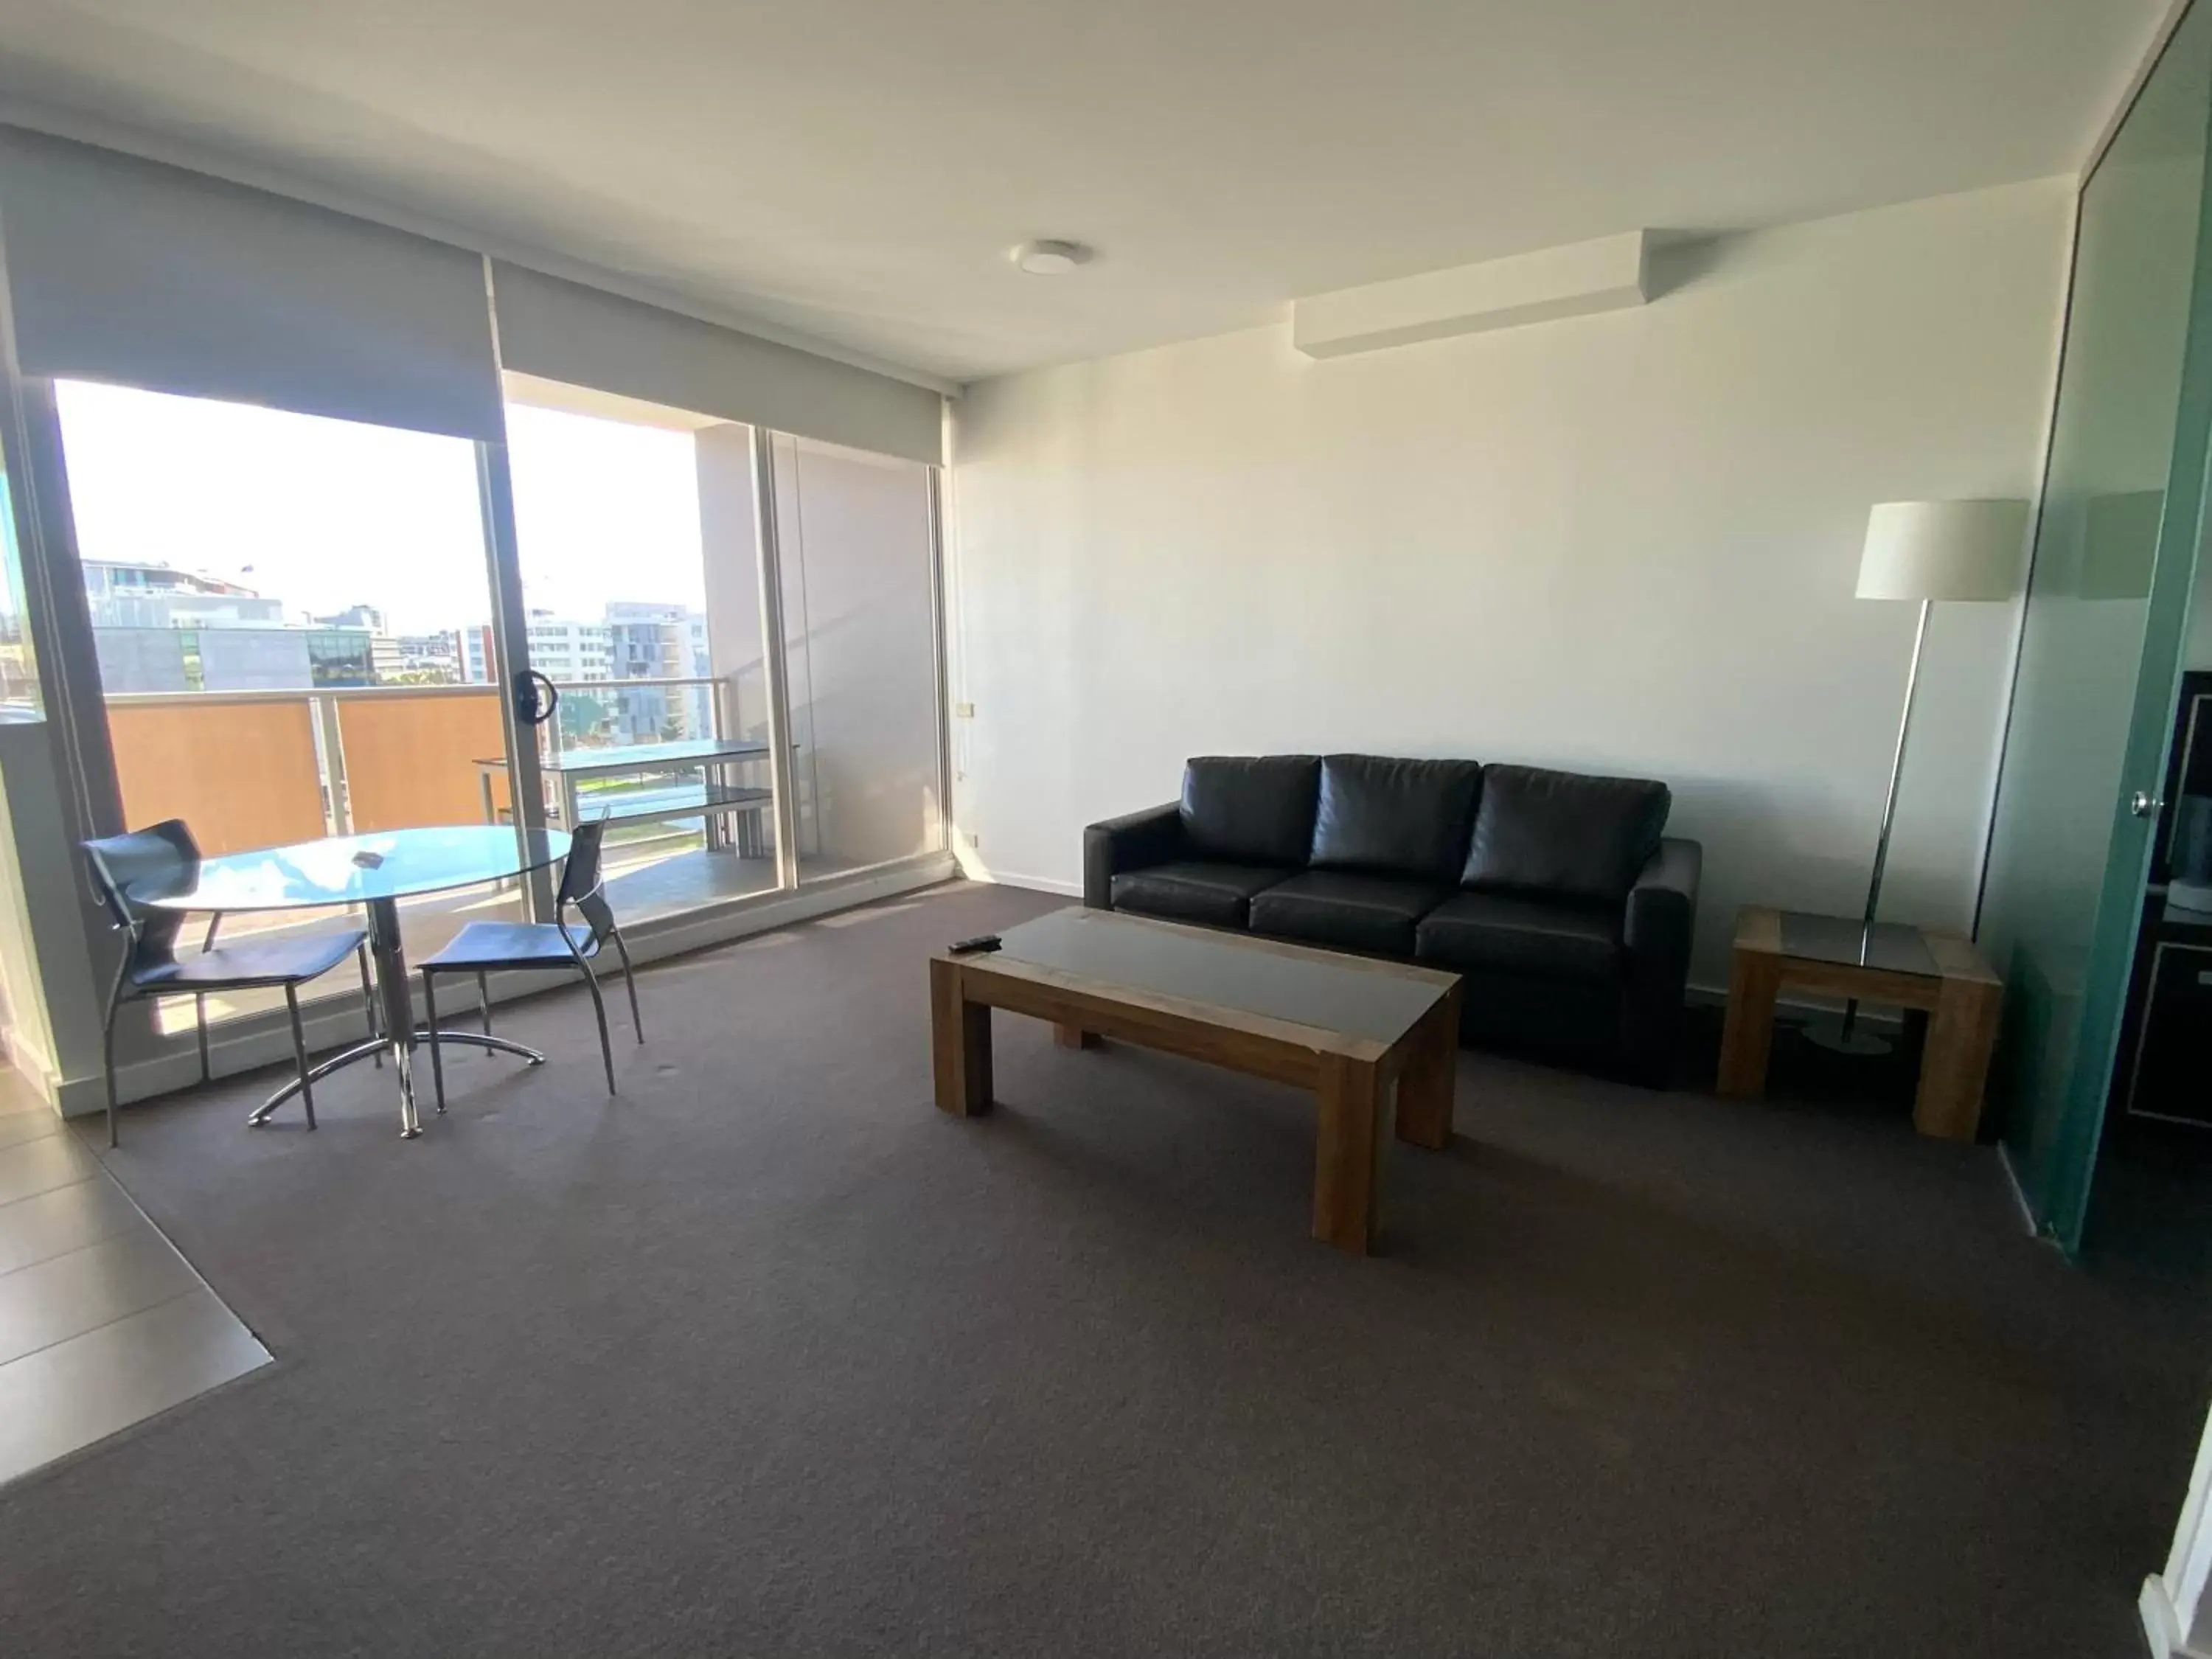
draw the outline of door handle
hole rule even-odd
[[[2145,791],[2138,790],[2132,793],[2129,801],[2129,809],[2132,816],[2138,818],[2150,818],[2164,810],[2165,802]]]
[[[537,670],[523,670],[514,677],[513,690],[514,708],[518,719],[529,725],[542,725],[550,718],[559,702],[559,692],[550,678]]]

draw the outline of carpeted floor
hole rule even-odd
[[[1994,1152],[1918,1141],[1899,1113],[1649,1094],[1496,1057],[1463,1054],[1455,1146],[1394,1156],[1390,1254],[1359,1262],[1307,1240],[1311,1110],[1294,1092],[1125,1048],[1061,1052],[1040,1024],[1000,1017],[997,1116],[962,1123],[930,1108],[924,953],[1058,902],[1011,890],[955,887],[646,971],[647,1048],[621,1051],[622,1097],[603,1094],[585,999],[568,991],[503,1012],[502,1028],[555,1052],[539,1073],[474,1054],[456,1061],[453,1111],[414,1145],[398,1141],[385,1078],[358,1068],[321,1092],[322,1130],[240,1127],[270,1074],[131,1113],[112,1169],[278,1357],[276,1365],[0,1495],[0,1652],[8,1655],[935,1655],[2064,1656],[2140,1655],[2134,1593],[2162,1558],[2203,1418],[2209,1315],[2155,1279],[2076,1272],[2022,1236]]]

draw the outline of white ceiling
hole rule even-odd
[[[0,96],[112,121],[246,168],[276,168],[317,188],[609,268],[670,294],[955,380],[1225,331],[1272,319],[1294,296],[1639,228],[1693,232],[1742,228],[2075,169],[2126,86],[2168,0],[0,0]],[[1078,276],[1043,280],[1014,271],[1006,251],[1033,235],[1091,240],[1101,258]]]

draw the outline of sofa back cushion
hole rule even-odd
[[[1662,839],[1671,801],[1668,787],[1656,781],[1588,775],[1516,766],[1495,765],[1486,768],[1462,884],[1470,889],[1621,902]]]
[[[1308,756],[1278,757],[1200,757],[1187,761],[1180,812],[1188,846],[1194,857],[1229,862],[1303,868],[1311,844],[1320,773],[1319,759]]]
[[[1363,755],[1334,755],[1322,757],[1310,863],[1316,868],[1361,871],[1455,880],[1464,865],[1481,783],[1481,767],[1473,761],[1399,759]]]

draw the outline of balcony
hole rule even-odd
[[[488,684],[110,695],[106,703],[125,821],[132,825],[180,817],[210,855],[325,836],[434,824],[511,821],[501,690]],[[758,820],[750,833],[709,832],[708,785],[696,766],[635,767],[619,776],[581,779],[574,786],[577,817],[611,817],[606,843],[607,893],[618,915],[629,923],[773,890],[777,884],[766,758],[732,763],[744,772],[742,807]],[[695,678],[556,683],[572,708],[604,714],[549,729],[570,753],[620,744],[627,755],[663,738],[721,735],[719,682]],[[403,907],[410,954],[431,953],[470,920],[522,918],[520,884],[510,882],[412,900]],[[223,934],[331,925],[330,911],[226,916]],[[262,998],[210,999],[210,1017],[260,1007]],[[639,711],[647,697],[671,714],[644,733]],[[343,973],[319,981],[315,991],[336,996],[353,988]],[[805,875],[836,874],[842,860],[806,859]],[[164,1016],[190,1024],[190,1005]],[[562,818],[556,789],[549,801],[553,823]]]

